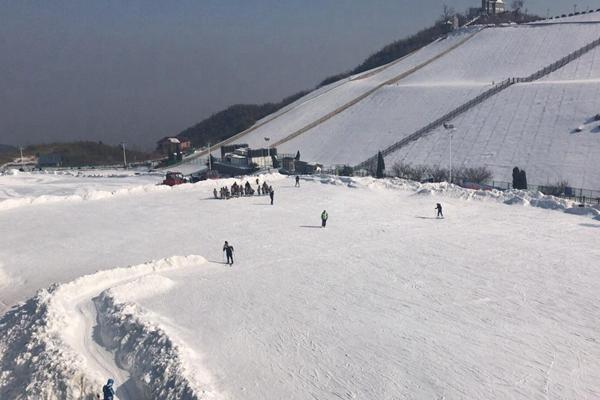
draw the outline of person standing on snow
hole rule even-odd
[[[271,204],[272,205],[273,205],[274,195],[274,191],[272,187],[270,185],[269,189],[269,193]]]
[[[298,175],[296,175],[295,180],[295,187],[300,187],[300,179]]]
[[[437,203],[435,210],[437,210],[437,217],[440,218],[444,218],[442,211],[442,207],[440,203]]]
[[[326,223],[328,218],[328,213],[324,209],[322,213],[321,216],[322,224],[322,228],[324,228],[326,227]]]
[[[227,264],[232,265],[233,263],[233,253],[234,249],[233,246],[229,245],[227,241],[226,240],[223,247],[223,251],[225,252],[227,260]]]
[[[115,392],[113,387],[114,381],[111,377],[109,380],[108,378],[107,384],[103,386],[102,391],[103,389],[103,400],[114,400],[114,398]]]

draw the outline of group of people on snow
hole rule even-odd
[[[267,194],[271,196],[271,204],[273,197],[273,188],[265,182],[262,183],[262,186],[259,182],[259,179],[256,180],[257,187],[256,191],[247,180],[244,185],[234,182],[230,188],[226,186],[222,187],[218,190],[215,187],[213,190],[213,195],[215,199],[229,199],[233,197],[237,197],[259,195],[267,195]]]

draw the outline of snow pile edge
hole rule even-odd
[[[65,202],[79,202],[93,200],[99,200],[143,194],[160,192],[179,191],[192,191],[205,189],[206,187],[215,188],[222,186],[231,186],[234,182],[247,181],[253,182],[257,178],[263,181],[273,181],[285,179],[286,176],[275,172],[273,173],[262,174],[233,178],[225,178],[214,180],[207,180],[196,183],[189,183],[173,186],[168,186],[160,184],[148,184],[128,187],[111,191],[101,190],[91,190],[80,193],[62,196],[58,195],[49,195],[18,197],[0,200],[0,212],[25,206]]]
[[[217,398],[216,394],[211,389],[212,385],[208,381],[208,374],[204,374],[204,379],[191,379],[192,373],[184,361],[182,355],[184,346],[180,346],[173,338],[169,336],[161,326],[152,322],[144,317],[145,312],[137,305],[131,302],[121,302],[113,290],[107,290],[94,300],[98,312],[101,341],[105,347],[115,351],[117,361],[121,368],[128,370],[134,380],[144,392],[145,398],[159,399],[186,399],[190,400],[211,399]]]
[[[352,188],[363,186],[370,188],[412,191],[417,195],[431,195],[436,194],[448,197],[466,200],[496,201],[508,205],[519,205],[556,210],[575,215],[588,216],[600,221],[600,208],[590,206],[580,207],[578,202],[544,194],[540,192],[514,189],[502,191],[497,189],[487,190],[481,190],[469,189],[445,182],[437,183],[422,183],[399,178],[390,178],[378,179],[371,177],[343,177],[328,175],[303,176],[304,180],[310,182],[337,185],[345,185]]]
[[[81,277],[71,282],[60,285],[56,284],[47,289],[40,290],[34,297],[5,314],[0,321],[0,398],[20,399],[41,398],[49,400],[60,399],[93,399],[103,382],[104,377],[93,376],[86,368],[86,363],[81,354],[68,344],[67,335],[69,331],[74,299],[85,294],[96,295],[110,286],[155,272],[202,264],[207,261],[202,257],[192,255],[188,256],[176,256],[128,267],[102,271]]]

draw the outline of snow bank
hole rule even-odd
[[[210,188],[224,186],[231,186],[233,182],[248,181],[253,182],[257,177],[262,181],[269,182],[284,179],[287,177],[278,173],[269,173],[238,178],[227,178],[216,180],[209,180],[200,182],[193,184],[189,183],[171,187],[159,184],[150,184],[131,186],[126,186],[122,188],[111,190],[78,189],[76,193],[68,195],[56,195],[22,196],[20,198],[16,192],[11,191],[10,187],[4,189],[4,193],[11,193],[11,198],[0,200],[0,211],[3,211],[25,206],[46,204],[62,202],[78,202],[92,200],[100,200],[126,196],[160,192],[179,191],[193,191],[198,190],[203,191],[206,187]]]
[[[120,197],[134,194],[163,191],[171,189],[170,187],[161,185],[142,185],[138,186],[110,191],[95,190],[91,190],[78,194],[64,196],[46,195],[31,197],[33,196],[7,199],[0,202],[0,211],[7,210],[30,205],[36,205],[63,202],[74,202],[105,199],[113,197]]]
[[[169,290],[174,284],[171,280],[158,276],[150,276],[139,281],[135,281],[123,288],[116,288],[105,291],[94,301],[98,311],[99,333],[104,346],[114,351],[119,365],[130,372],[133,378],[143,389],[145,398],[176,399],[214,399],[218,396],[210,389],[212,380],[207,372],[200,369],[199,364],[184,361],[184,352],[190,358],[198,360],[197,356],[190,357],[191,350],[183,344],[178,344],[175,339],[167,334],[163,327],[150,321],[156,318],[145,318],[147,313],[133,302],[123,302],[121,296],[134,300],[149,292],[155,294],[154,290]]]
[[[50,399],[91,399],[103,384],[106,377],[97,375],[90,368],[82,354],[82,349],[77,349],[73,344],[82,333],[73,328],[78,300],[93,297],[106,288],[156,272],[206,263],[205,259],[199,256],[176,256],[135,266],[102,271],[79,278],[69,283],[58,285],[39,291],[36,296],[5,314],[0,321],[0,398],[13,399],[37,398]],[[180,371],[177,350],[160,331],[143,324],[138,319],[127,313],[128,308],[111,302],[109,295],[103,295],[98,320],[116,319],[112,321],[119,327],[125,329],[121,338],[148,348],[144,356],[159,357],[158,360],[147,359],[142,362],[141,353],[131,355],[137,363],[135,373],[142,374],[141,366],[157,366],[147,378],[141,381],[149,393],[167,393],[165,399],[198,397],[178,397],[178,394],[190,394],[194,392],[184,376],[175,375]],[[111,316],[103,315],[102,311],[111,312]],[[165,346],[173,351],[164,352]],[[128,358],[122,352],[120,358]]]
[[[326,175],[314,175],[312,176],[303,176],[303,180],[311,182],[317,182],[336,185],[345,185],[349,187],[368,187],[372,188],[413,191],[417,195],[431,195],[436,194],[466,200],[489,200],[503,203],[507,205],[521,205],[561,211],[570,214],[588,216],[600,219],[600,210],[593,207],[580,207],[578,202],[544,194],[540,192],[519,190],[514,189],[505,191],[497,190],[481,190],[469,189],[445,182],[437,183],[423,183],[397,178],[377,179],[370,177],[341,177]]]

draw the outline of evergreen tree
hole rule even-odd
[[[376,178],[383,178],[384,176],[385,165],[383,156],[381,152],[381,150],[378,154],[377,164],[376,171]]]
[[[525,170],[521,170],[520,173],[520,180],[519,178],[520,184],[520,189],[527,190],[528,185],[527,182],[526,174]]]
[[[296,154],[295,159],[296,161],[300,161],[300,151],[298,150]]]
[[[512,185],[514,189],[519,189],[520,187],[520,171],[518,167],[514,167],[512,173]]]

